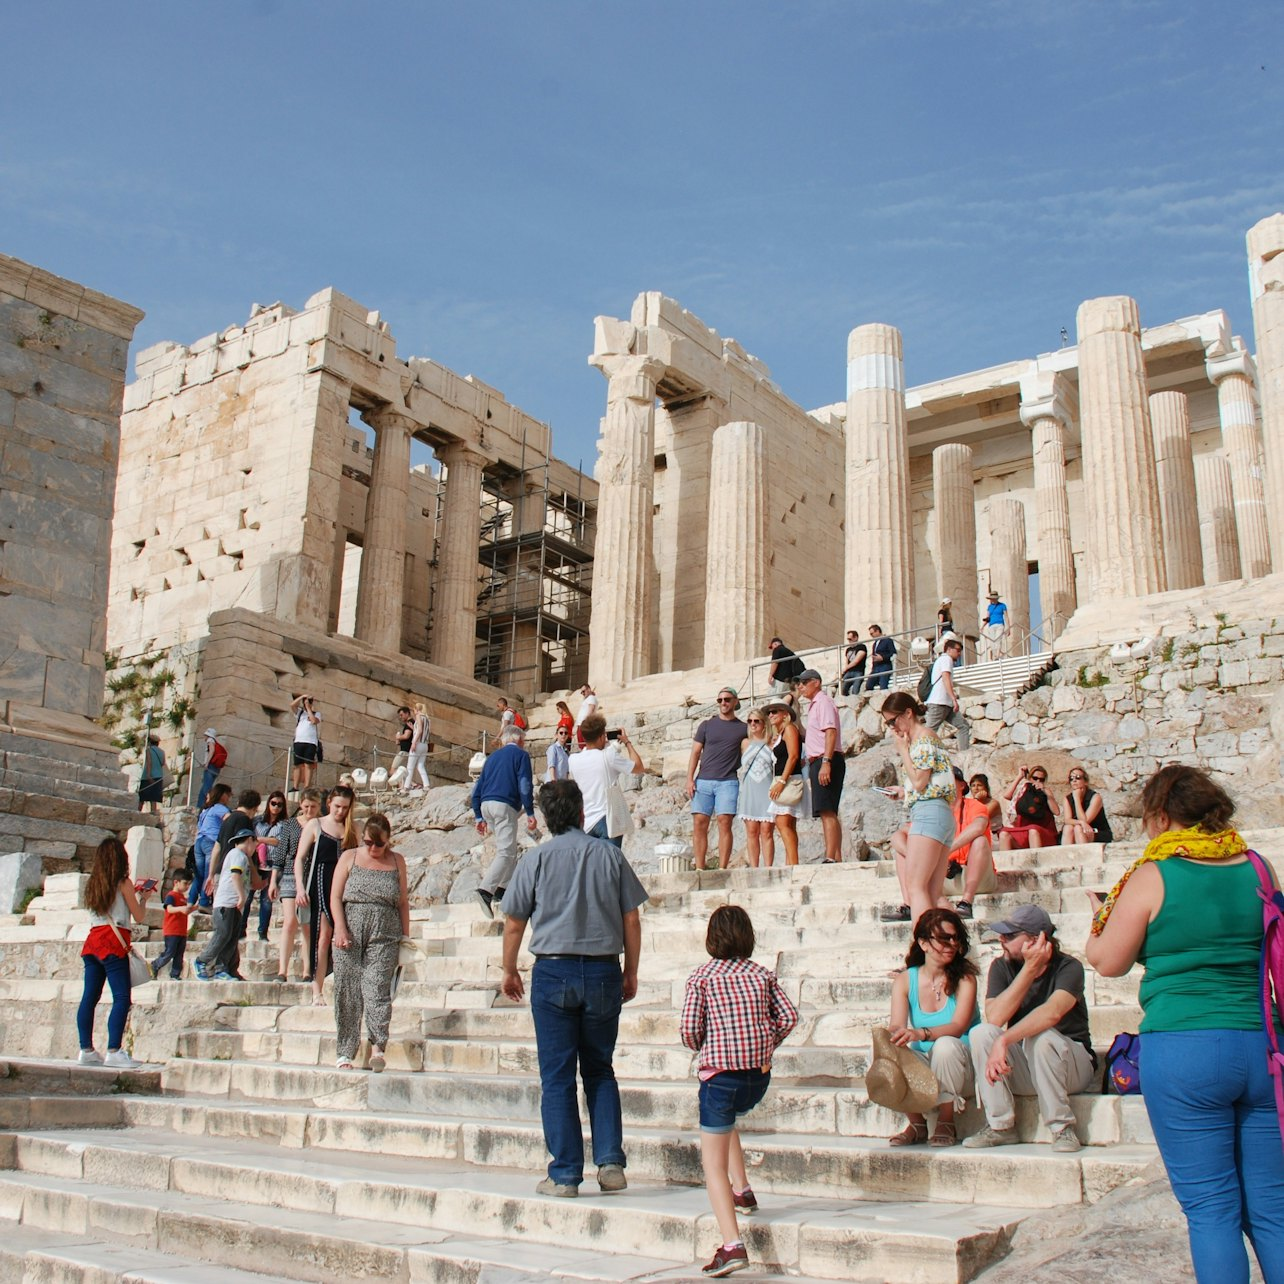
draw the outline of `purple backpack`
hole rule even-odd
[[[1120,1096],[1142,1093],[1140,1065],[1141,1040],[1138,1033],[1119,1033],[1112,1042],[1105,1058],[1106,1083]]]
[[[1281,1134],[1284,1139],[1284,1055],[1281,1051],[1278,1030],[1280,1020],[1284,1015],[1284,895],[1275,886],[1269,870],[1259,855],[1251,850],[1246,853],[1255,868],[1261,884],[1257,893],[1263,903],[1263,924],[1264,930],[1261,961],[1261,994],[1265,1027],[1268,1044],[1268,1068],[1273,1081]]]

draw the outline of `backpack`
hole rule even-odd
[[[929,662],[923,669],[917,685],[917,696],[920,703],[926,703],[934,684],[933,680],[934,662]]]
[[[1140,1063],[1141,1039],[1137,1033],[1120,1033],[1113,1039],[1105,1059],[1105,1083],[1120,1095],[1133,1095],[1142,1093]]]
[[[528,724],[520,712],[513,710],[513,719],[515,727],[523,731],[528,730]]]
[[[1273,1080],[1276,1103],[1282,1138],[1284,1138],[1284,1055],[1281,1051],[1277,1027],[1284,1014],[1284,894],[1274,886],[1270,873],[1256,851],[1249,850],[1246,854],[1254,866],[1261,884],[1256,892],[1263,903],[1263,938],[1260,969],[1263,1016],[1268,1045],[1268,1070]]]
[[[226,764],[228,755],[225,747],[215,739],[208,761],[208,766],[216,770],[221,770]]]

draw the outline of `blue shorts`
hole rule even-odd
[[[695,783],[695,792],[691,802],[691,813],[708,816],[715,815],[736,815],[737,807],[739,780],[735,779],[717,781],[697,779]]]
[[[701,1131],[713,1133],[726,1133],[734,1130],[736,1120],[750,1111],[763,1099],[770,1082],[770,1072],[756,1069],[722,1071],[699,1085],[699,1118]]]
[[[945,799],[929,799],[914,803],[910,810],[909,835],[929,837],[952,848],[957,830],[953,809]]]

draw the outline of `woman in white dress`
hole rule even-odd
[[[742,756],[738,797],[738,815],[744,824],[747,854],[750,865],[756,868],[761,863],[770,868],[774,861],[774,820],[770,813],[770,788],[774,773],[774,755],[767,738],[766,714],[760,709],[752,709],[746,716],[748,735],[741,743]]]

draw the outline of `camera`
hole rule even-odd
[[[607,730],[607,741],[615,741],[619,740],[622,734],[622,729],[618,728]]]

